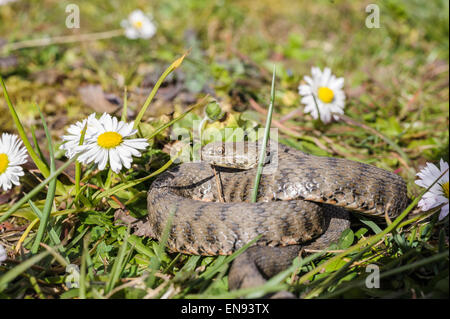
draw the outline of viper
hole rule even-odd
[[[251,201],[260,147],[258,142],[215,142],[202,147],[202,161],[174,166],[157,177],[149,188],[147,199],[148,217],[135,223],[137,230],[135,234],[160,239],[170,218],[170,228],[167,244],[168,251],[208,256],[229,255],[259,236],[257,242],[234,260],[229,272],[229,289],[236,289],[258,286],[277,273],[289,267],[302,248],[324,249],[340,238],[342,232],[350,226],[349,212],[356,212],[381,218],[387,216],[392,219],[399,215],[409,203],[406,184],[400,176],[386,170],[367,164],[341,158],[314,156],[272,141],[265,154],[266,159],[257,192],[257,202]]]

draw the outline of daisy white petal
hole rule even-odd
[[[299,92],[302,96],[307,95],[308,95],[312,94],[311,87],[308,85],[300,85],[299,88]]]
[[[304,80],[307,84],[307,86],[311,87],[314,83],[313,79],[309,76],[304,76]]]
[[[442,207],[439,217],[439,221],[440,220],[444,219],[448,214],[449,212],[449,205],[448,203]]]
[[[125,36],[130,39],[138,39],[139,37],[139,33],[132,27],[127,27],[125,31]]]
[[[0,244],[0,263],[5,261],[7,258],[7,253],[4,247],[2,247],[4,246]]]
[[[344,114],[343,110],[345,106],[345,94],[342,89],[344,84],[344,78],[336,78],[336,76],[332,74],[330,68],[325,68],[323,72],[317,67],[312,67],[311,72],[311,76],[305,76],[303,80],[307,83],[299,85],[299,94],[302,96],[301,103],[305,105],[305,113],[310,113],[313,118],[316,119],[320,118],[323,123],[329,123],[333,119],[338,120],[339,116],[331,114],[333,113]]]
[[[111,117],[111,122],[112,126],[111,130],[113,131],[117,131],[118,130],[119,122],[116,117]]]
[[[111,168],[115,173],[118,173],[120,171],[122,164],[119,153],[118,152],[118,148],[114,148],[109,151],[109,156]]]
[[[17,135],[13,135],[5,133],[4,132],[0,138],[0,187],[5,191],[11,189],[13,184],[18,186],[20,184],[19,177],[24,175],[23,169],[20,165],[27,163],[27,157],[26,150],[22,142]]]
[[[121,22],[121,26],[125,29],[125,36],[131,39],[135,39],[140,38],[147,39],[152,37],[156,32],[156,27],[149,16],[145,15],[141,10],[135,10],[128,15],[128,19]]]
[[[64,142],[60,147],[60,149],[65,150],[66,157],[71,158],[79,152],[78,149],[79,143],[81,138],[82,132],[87,122],[88,123],[85,135],[84,140],[85,141],[89,140],[95,132],[95,128],[93,124],[93,120],[95,120],[95,113],[88,116],[88,118],[69,126],[67,130],[68,134],[61,137]]]
[[[133,123],[135,122],[130,123],[126,124],[128,123],[121,122],[125,124],[124,125],[120,125],[122,126],[118,129],[118,133],[124,136],[129,136],[133,135],[137,133],[137,130],[135,129],[133,129]]]
[[[326,67],[323,72],[322,75],[321,84],[328,87],[330,83],[329,84],[330,78],[332,76],[331,71],[332,70],[327,67]]]
[[[138,138],[140,139],[130,139],[123,141],[124,145],[128,146],[135,149],[139,149],[141,150],[145,149],[148,145],[147,139],[143,138]]]
[[[121,157],[121,161],[124,167],[128,169],[131,167],[132,159],[132,157]]]
[[[93,160],[98,164],[98,168],[101,170],[104,170],[108,162],[109,155],[109,151],[107,149],[101,148],[100,153],[99,151],[99,156],[95,159]]]
[[[121,155],[123,151],[123,153],[124,157],[128,157],[130,158],[133,156],[137,157],[140,156],[140,152],[136,149],[127,145],[124,142],[120,147],[120,149]]]
[[[440,168],[431,163],[427,163],[425,167],[415,175],[420,178],[414,182],[424,188],[429,188],[437,179],[437,181],[422,197],[418,204],[418,205],[422,210],[426,211],[439,206],[443,205],[440,212],[439,218],[440,220],[448,215],[449,207],[449,180],[448,163],[440,159]],[[444,175],[440,177],[443,173]]]
[[[92,146],[89,144],[85,144],[87,145],[79,146],[77,149],[78,152],[83,153],[78,157],[78,161],[84,164],[86,164],[93,161],[94,158],[95,160],[95,155],[101,151],[100,147],[96,146]]]
[[[18,0],[0,0],[0,6],[6,5],[6,4],[15,2]]]
[[[78,147],[76,150],[82,153],[77,159],[84,164],[95,163],[101,171],[109,164],[112,170],[117,173],[124,167],[130,168],[133,160],[132,156],[141,157],[141,150],[145,150],[148,146],[147,139],[141,138],[134,139],[130,137],[138,131],[133,129],[133,124],[120,121],[116,118],[104,113],[100,118],[93,121],[93,125],[96,129],[95,134],[83,145]]]
[[[344,78],[342,77],[339,78],[335,79],[335,81],[332,81],[334,82],[329,85],[335,90],[338,90],[343,88],[344,84]]]
[[[125,122],[121,121],[120,121],[117,126],[117,127],[116,131],[123,136],[124,136],[128,135],[128,131],[127,128],[128,128]]]

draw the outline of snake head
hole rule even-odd
[[[212,165],[229,168],[246,169],[250,169],[257,166],[259,156],[258,147],[258,143],[254,142],[213,142],[204,146],[201,152],[202,156],[202,160]]]

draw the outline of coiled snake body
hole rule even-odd
[[[259,235],[262,235],[258,242],[235,260],[229,274],[229,284],[231,288],[254,286],[263,283],[265,279],[288,267],[302,247],[324,249],[339,238],[343,230],[350,226],[348,210],[381,217],[386,214],[393,219],[407,206],[406,185],[402,178],[388,171],[366,164],[339,158],[312,156],[278,143],[278,152],[267,153],[268,161],[278,160],[276,169],[271,173],[262,175],[256,204],[250,202],[256,170],[255,166],[258,156],[258,143],[242,142],[237,143],[212,143],[203,148],[202,157],[211,163],[186,163],[173,167],[159,176],[152,184],[148,192],[148,218],[138,226],[137,234],[160,238],[170,215],[173,214],[167,245],[169,250],[183,253],[205,255],[229,255]],[[232,166],[241,168],[216,167],[217,177],[210,165]]]

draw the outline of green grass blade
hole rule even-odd
[[[295,258],[291,266],[283,271],[282,271],[271,278],[263,285],[259,289],[252,293],[248,293],[244,294],[246,298],[260,298],[267,294],[272,292],[276,292],[281,291],[279,287],[283,287],[283,281],[295,271],[299,269],[316,259],[326,254],[326,252],[318,252],[303,258]]]
[[[90,281],[94,280],[94,273],[93,268],[94,270],[94,264],[92,258],[89,253],[89,250],[86,248],[87,253],[86,254],[86,260],[87,276]],[[89,246],[85,246],[87,247]]]
[[[265,130],[262,145],[262,147],[260,151],[258,164],[257,168],[257,172],[255,177],[254,186],[252,194],[252,202],[256,202],[257,198],[258,190],[265,158],[266,152],[267,141],[269,140],[270,130],[274,105],[275,93],[275,84],[276,68],[274,64],[273,72],[271,88],[271,98],[268,112],[266,122]]]
[[[85,235],[89,230],[89,228],[85,228],[84,230],[80,232],[77,236],[70,241],[71,242],[67,244],[65,248],[68,250],[76,245],[81,239],[86,238]]]
[[[441,259],[448,258],[449,254],[449,250],[437,254],[421,260],[419,260],[413,263],[407,263],[401,267],[397,267],[388,271],[380,273],[380,279],[394,275],[406,271],[419,267],[426,265],[426,264],[441,260]],[[364,286],[366,282],[366,278],[355,282],[351,282],[347,284],[343,287],[320,297],[323,298],[334,298],[351,289]]]
[[[203,273],[200,277],[205,279],[208,280],[212,278],[223,266],[231,262],[241,254],[248,248],[254,244],[260,239],[262,235],[259,235],[256,237],[229,256],[227,256],[220,262],[216,264],[212,267],[208,268],[208,270]]]
[[[50,252],[49,251],[45,251],[21,263],[4,274],[4,275],[0,276],[0,292],[2,291],[6,288],[7,284],[13,280],[18,276],[24,272],[29,268],[50,254]]]
[[[30,142],[27,137],[23,126],[13,105],[7,92],[6,86],[4,82],[2,77],[0,75],[0,83],[3,89],[3,93],[4,93],[7,104],[15,125],[22,140],[30,156],[42,174],[46,177],[50,175],[49,169],[36,153]]]
[[[36,254],[39,248],[39,245],[43,239],[44,233],[46,230],[52,208],[55,195],[56,187],[56,183],[57,179],[55,178],[50,182],[48,187],[46,200],[44,206],[42,213],[42,217],[40,221],[39,227],[33,244],[31,250],[33,254]],[[56,169],[54,155],[53,147],[51,138],[44,116],[41,111],[38,105],[36,105],[40,114],[41,119],[47,139],[49,151],[50,161],[50,174],[54,173]]]
[[[54,246],[57,246],[59,251],[63,254],[65,253],[65,249],[64,247],[60,245],[61,241],[58,235],[53,227],[49,227],[49,235],[52,242]],[[30,206],[33,211],[38,217],[40,219],[42,219],[42,215],[43,215],[40,209],[36,206],[32,200],[29,200],[28,202]],[[65,258],[68,263],[69,260],[66,256]]]
[[[32,136],[33,143],[35,147],[35,149],[40,158],[45,164],[47,167],[49,166],[45,158],[45,157],[42,152],[36,137],[35,132],[35,128],[33,124],[32,126],[31,124],[30,129]]]
[[[165,252],[165,247],[170,234],[172,224],[174,216],[177,210],[173,209],[170,213],[167,219],[165,228],[164,229],[159,242],[158,248],[156,249],[155,253],[158,258],[160,263],[162,262]]]
[[[80,269],[79,286],[79,291],[78,291],[80,300],[81,299],[86,299],[86,271],[87,257],[89,254],[88,246],[88,242],[90,237],[90,234],[83,239],[83,247],[82,252]]]
[[[118,256],[115,258],[114,263],[112,268],[107,282],[104,294],[106,295],[109,294],[119,280],[123,267],[122,268],[123,264],[127,246],[128,246],[128,239],[129,235],[127,234],[124,239],[124,241],[120,248],[119,247]]]
[[[146,256],[150,258],[155,256],[155,255],[151,249],[146,245],[141,242],[140,238],[134,235],[131,235],[128,240],[128,241],[134,248],[137,252]]]
[[[30,206],[30,207],[39,219],[42,219],[42,213],[40,209],[36,206],[32,200],[29,200],[28,203]]]
[[[155,250],[155,256],[152,257],[149,268],[150,268],[150,275],[148,280],[148,284],[151,288],[155,282],[156,278],[154,275],[160,267],[165,253],[165,247],[170,234],[173,218],[177,210],[173,209],[169,214],[168,219],[167,217],[165,228],[164,226],[163,232],[159,241],[159,244]]]
[[[32,146],[26,135],[24,128],[13,105],[7,92],[6,86],[4,82],[2,77],[0,75],[0,83],[3,89],[3,93],[4,93],[7,104],[15,125],[18,131],[20,137],[29,154],[36,166],[39,170],[43,176],[47,178],[50,174],[49,168],[41,159]],[[58,193],[64,194],[64,186],[58,181],[57,183]]]
[[[304,298],[304,299],[308,299],[316,297],[322,292],[330,285],[338,280],[339,280],[341,274],[345,274],[343,273],[357,260],[366,252],[370,249],[370,245],[361,250],[341,267],[336,271],[332,274],[327,277],[323,282],[321,282],[319,286],[308,293]]]
[[[35,276],[30,276],[29,279],[31,285],[36,293],[40,299],[46,299],[45,295],[42,292],[41,287],[40,289],[39,285]]]
[[[43,243],[40,244],[46,249],[46,250],[50,252],[50,253],[59,264],[64,268],[69,265],[69,262],[54,249],[59,247],[52,247]]]

